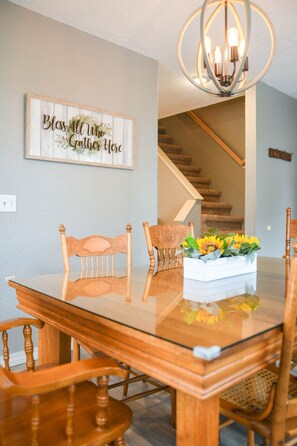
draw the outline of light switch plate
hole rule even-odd
[[[0,212],[16,212],[16,195],[0,195]]]

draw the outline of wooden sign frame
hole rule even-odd
[[[134,118],[102,110],[97,108],[28,93],[26,97],[26,148],[25,157],[31,159],[109,167],[129,169],[134,169],[134,157],[133,153],[135,122]]]

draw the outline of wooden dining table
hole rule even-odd
[[[219,396],[220,392],[277,359],[280,354],[285,298],[285,265],[282,259],[259,257],[257,273],[207,282],[183,279],[183,268],[171,268],[156,272],[144,267],[136,267],[115,277],[83,277],[77,273],[65,274],[48,274],[10,280],[9,284],[16,290],[18,308],[41,319],[45,324],[39,334],[38,347],[38,363],[58,362],[62,363],[70,361],[70,341],[71,337],[95,350],[99,350],[176,389],[177,399],[177,414],[176,437],[178,446],[213,446],[219,443]]]

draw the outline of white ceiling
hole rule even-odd
[[[182,73],[178,63],[176,49],[179,32],[187,18],[202,4],[203,0],[49,0],[10,0],[14,3],[58,21],[135,51],[159,61],[159,116],[163,117],[210,104],[218,100],[194,87],[185,77]],[[269,85],[297,99],[297,0],[255,0],[256,4],[264,10],[270,18],[276,31],[277,43],[276,54],[271,68],[262,80]]]

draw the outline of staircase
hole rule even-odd
[[[231,216],[232,205],[220,202],[221,191],[217,190],[211,188],[211,179],[200,176],[201,169],[197,166],[192,165],[192,157],[182,153],[183,149],[182,147],[173,143],[173,137],[166,134],[166,129],[163,127],[158,127],[158,140],[159,146],[179,169],[182,173],[198,191],[204,199],[201,204],[201,232],[203,233],[212,228],[217,228],[219,232],[229,232],[242,233],[242,226],[244,221],[244,217]]]

